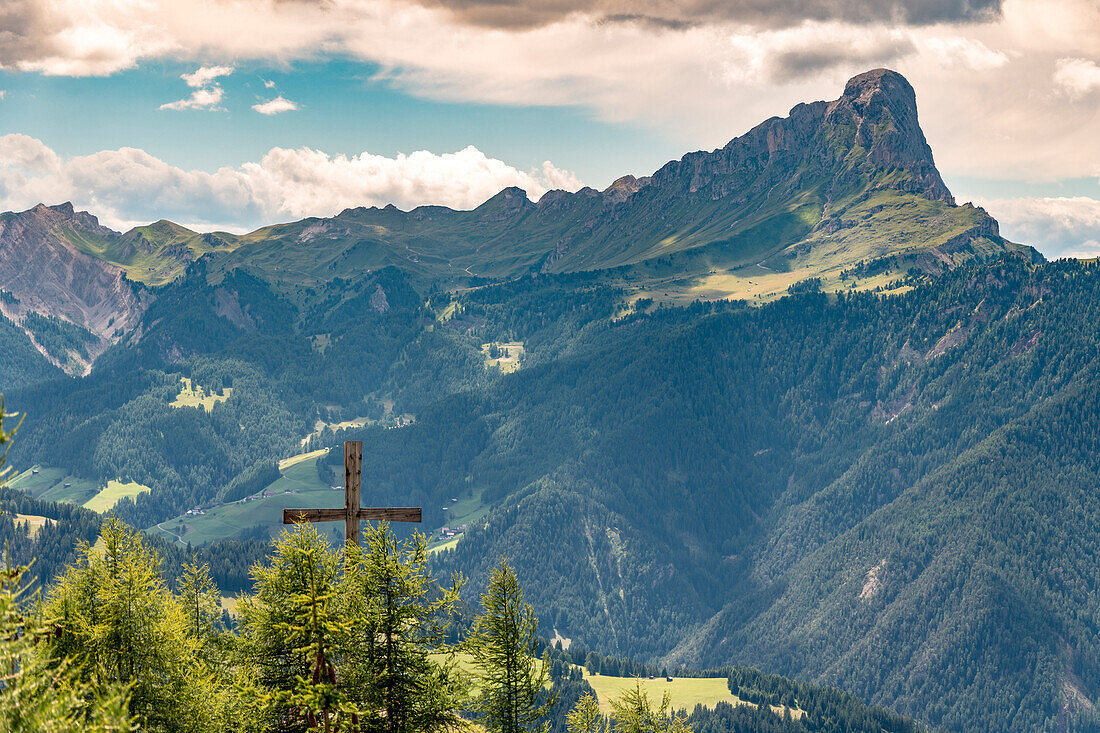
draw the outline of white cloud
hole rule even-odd
[[[0,90],[0,100],[2,100],[5,98],[7,91],[5,90]]]
[[[208,86],[218,78],[232,74],[234,68],[226,66],[215,66],[213,67],[201,67],[194,72],[189,74],[186,73],[180,76],[186,82],[188,86],[195,88],[200,88]]]
[[[61,166],[61,159],[55,152],[39,140],[23,134],[9,134],[0,137],[0,165],[4,168],[17,168],[33,173],[48,172],[58,170]]]
[[[271,89],[275,88],[276,84],[273,80],[262,80],[265,87],[266,88]]]
[[[211,109],[221,102],[225,91],[218,85],[208,88],[196,89],[190,97],[161,105],[158,109],[165,110],[204,109]]]
[[[979,40],[958,36],[936,36],[923,39],[922,46],[929,52],[940,59],[944,66],[950,68],[960,67],[974,71],[989,71],[1000,68],[1009,62],[1009,55],[1001,51],[994,51]]]
[[[430,203],[465,209],[475,207],[507,186],[519,186],[535,199],[552,188],[578,189],[581,184],[574,175],[547,162],[538,170],[524,172],[471,146],[453,153],[437,154],[426,151],[387,157],[365,152],[354,156],[334,155],[308,148],[273,148],[258,161],[210,172],[188,171],[172,166],[140,149],[124,148],[63,159],[38,140],[25,135],[0,135],[0,210],[20,210],[41,202],[54,203],[67,200],[98,215],[106,224],[120,229],[166,217],[197,228],[223,228],[240,231],[281,219],[333,215],[348,207],[394,204],[405,209]]]
[[[1024,198],[995,199],[979,202],[1000,222],[1002,235],[1014,241],[1033,245],[1049,258],[1072,257],[1100,257],[1100,199],[1083,196],[1068,197]]]
[[[1081,58],[1062,58],[1057,61],[1053,77],[1054,83],[1064,91],[1073,99],[1078,99],[1100,88],[1100,67],[1094,62]]]
[[[274,115],[282,112],[298,110],[299,108],[298,104],[281,96],[281,95],[269,101],[252,105],[252,109],[261,114],[268,115]]]
[[[912,25],[883,16],[875,23],[846,23],[844,13],[806,14],[814,18],[786,24],[731,20],[737,13],[701,13],[702,22],[680,26],[641,21],[599,22],[599,16],[584,14],[578,2],[545,4],[552,23],[512,28],[465,24],[457,14],[428,0],[328,0],[324,2],[247,0],[6,0],[0,14],[0,68],[68,75],[109,74],[151,59],[194,60],[226,64],[259,61],[277,64],[342,55],[366,61],[382,69],[378,76],[420,96],[451,101],[582,106],[604,119],[654,128],[687,147],[715,147],[768,116],[783,113],[798,101],[835,98],[847,78],[874,65],[888,65],[906,74],[918,92],[922,121],[939,163],[951,175],[1045,179],[1091,175],[1100,156],[1100,104],[1073,99],[1052,85],[1051,73],[1059,59],[1094,59],[1100,30],[1100,4],[1093,0],[1003,0],[1000,13],[981,13],[969,24]],[[794,19],[799,7],[814,8],[819,3],[796,3],[782,11]],[[646,3],[647,8],[680,7],[675,3]],[[1078,77],[1066,78],[1070,89],[1081,89]],[[695,8],[718,7],[713,1],[691,4]]]
[[[181,77],[188,86],[195,89],[189,97],[173,102],[160,105],[159,110],[213,109],[220,103],[224,96],[224,90],[216,81],[219,77],[228,76],[233,72],[233,68],[226,66],[215,66],[211,67],[201,67],[194,72],[181,74]]]

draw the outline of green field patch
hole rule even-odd
[[[507,374],[518,370],[525,353],[524,343],[519,341],[511,342],[492,342],[481,345],[480,349],[485,360],[486,367],[495,366],[499,368],[502,373]]]
[[[180,377],[181,390],[175,399],[169,403],[171,407],[181,408],[186,407],[200,407],[210,413],[216,403],[228,400],[232,393],[232,387],[226,387],[219,393],[208,391],[203,386],[195,384],[187,377]]]
[[[158,534],[182,544],[199,545],[210,541],[237,536],[244,530],[260,526],[269,538],[277,536],[286,528],[282,524],[282,512],[284,508],[341,508],[344,503],[343,487],[335,489],[322,483],[317,474],[316,463],[319,452],[314,452],[281,469],[282,476],[259,493],[234,502],[198,508],[197,512],[182,515],[144,529],[148,534]],[[317,528],[336,544],[343,542],[343,522],[320,523]]]
[[[428,550],[429,555],[435,554],[442,551],[450,549],[456,546],[458,542],[463,538],[461,534],[454,537],[446,539],[430,546]]]
[[[585,669],[584,678],[591,685],[597,696],[602,710],[608,714],[611,710],[610,701],[618,697],[627,690],[639,685],[651,700],[659,703],[666,692],[670,695],[672,708],[691,710],[698,704],[711,709],[719,702],[726,702],[732,704],[750,704],[739,699],[730,692],[726,678],[682,678],[674,677],[670,683],[662,676],[651,679],[628,677],[616,677],[601,675],[592,675]]]
[[[73,476],[63,469],[54,467],[35,465],[12,478],[7,485],[25,492],[38,499],[46,501],[83,504],[97,494],[101,488],[98,482]]]
[[[151,488],[135,482],[122,482],[115,480],[110,480],[105,487],[82,505],[86,508],[101,513],[109,511],[123,498],[135,498],[142,493],[150,492]]]
[[[453,318],[456,314],[458,306],[457,301],[451,301],[438,313],[436,317],[439,322],[445,322]]]
[[[743,700],[730,692],[727,677],[698,678],[674,676],[671,682],[664,677],[644,678],[592,675],[585,668],[583,677],[595,691],[602,711],[606,714],[611,712],[611,700],[617,698],[625,691],[634,688],[637,684],[648,696],[651,701],[659,703],[665,693],[669,694],[672,709],[692,711],[697,704],[712,709],[719,702],[726,702],[733,705],[755,705],[749,701]],[[798,720],[805,712],[796,708],[790,709],[791,717]],[[788,709],[782,706],[770,706],[773,711],[781,715]]]
[[[440,533],[444,527],[453,530],[457,530],[464,526],[468,527],[487,514],[489,507],[481,502],[482,491],[478,490],[470,495],[445,502],[443,506],[445,519],[442,527],[432,530],[429,535],[429,553],[433,554],[454,547],[463,536],[461,532],[453,537],[445,537]]]

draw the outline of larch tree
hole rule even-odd
[[[99,543],[81,546],[81,558],[52,586],[44,613],[55,629],[42,649],[51,663],[59,668],[69,665],[82,681],[99,687],[122,686],[128,688],[130,711],[143,729],[171,731],[202,731],[210,725],[211,703],[219,696],[198,653],[201,644],[191,633],[185,612],[159,575],[160,560],[156,553],[142,542],[139,533],[113,518],[104,523]]]
[[[242,636],[240,646],[245,662],[253,672],[258,685],[268,691],[267,723],[271,731],[323,730],[329,733],[357,725],[356,710],[337,683],[336,658],[338,641],[346,632],[347,622],[338,617],[335,601],[341,558],[318,533],[314,526],[306,524],[284,534],[275,544],[270,565],[258,564],[254,567],[255,594],[242,598],[238,606]]]
[[[424,535],[418,533],[402,543],[389,529],[387,522],[367,527],[366,548],[348,547],[342,587],[344,617],[349,620],[343,647],[343,679],[363,712],[360,718],[363,730],[390,733],[427,733],[449,730],[459,725],[464,690],[453,661],[444,653],[444,642],[458,599],[462,579],[454,577],[450,588],[441,588],[431,577]]]
[[[475,676],[479,690],[474,705],[485,727],[494,733],[518,733],[531,730],[548,730],[549,724],[539,722],[553,707],[555,700],[546,690],[550,663],[548,654],[537,657],[537,634],[538,621],[531,606],[525,602],[523,592],[512,568],[502,559],[500,566],[493,571],[489,585],[481,600],[482,612],[475,620],[466,648],[472,655],[477,670]]]

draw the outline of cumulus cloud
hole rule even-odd
[[[208,86],[218,78],[232,74],[234,68],[227,66],[213,66],[211,67],[201,67],[191,74],[186,73],[180,76],[188,86],[195,88],[200,88]]]
[[[194,60],[223,64],[259,61],[280,65],[338,55],[370,63],[380,79],[418,96],[448,101],[522,105],[566,105],[587,108],[603,120],[646,126],[690,147],[716,147],[763,118],[782,113],[799,101],[835,98],[847,78],[872,66],[888,66],[904,73],[917,91],[922,123],[939,162],[950,174],[1041,179],[1089,175],[1100,156],[1100,110],[1090,93],[1074,99],[1051,79],[1059,59],[1094,60],[1100,29],[1100,2],[1085,0],[771,0],[395,0],[203,0],[5,0],[0,6],[0,68],[68,75],[108,74],[151,59]],[[1066,75],[1069,90],[1091,84]],[[212,102],[213,92],[194,102]]]
[[[252,105],[252,109],[264,115],[274,115],[282,112],[293,111],[299,109],[297,103],[287,99],[281,95],[269,101]]]
[[[166,217],[196,228],[222,228],[241,231],[280,219],[333,215],[348,207],[394,204],[404,209],[434,203],[464,210],[475,207],[507,186],[519,186],[535,199],[554,187],[575,190],[582,184],[573,174],[546,162],[537,170],[522,171],[471,146],[453,153],[437,154],[425,151],[386,157],[365,152],[355,156],[335,155],[308,148],[273,148],[259,160],[211,172],[182,170],[136,148],[123,148],[63,159],[40,141],[25,135],[0,135],[0,210],[21,210],[40,202],[73,201],[76,206],[93,211],[106,224],[120,229]]]
[[[219,85],[209,88],[197,89],[189,97],[169,103],[162,104],[158,109],[165,110],[204,109],[211,109],[221,102],[225,92]]]
[[[233,72],[233,68],[226,66],[213,66],[211,67],[201,67],[194,72],[181,74],[181,77],[189,87],[194,89],[190,97],[161,105],[160,110],[209,109],[213,109],[220,103],[224,95],[224,90],[216,81],[219,77],[228,76]]]
[[[1065,58],[1057,60],[1053,77],[1054,83],[1073,99],[1078,99],[1096,90],[1100,90],[1100,67],[1094,62],[1081,58]]]
[[[994,199],[980,202],[1000,222],[1002,235],[1012,240],[1033,245],[1049,258],[1075,257],[1088,258],[1100,256],[1100,200],[1085,196],[1068,197],[1022,198]]]

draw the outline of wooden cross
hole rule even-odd
[[[360,508],[360,485],[362,458],[362,441],[346,441],[344,445],[345,491],[345,507],[341,509],[283,509],[282,524],[294,524],[305,522],[345,521],[345,539],[347,545],[359,545],[359,524],[360,520],[415,522],[421,522],[421,507],[373,508]]]

